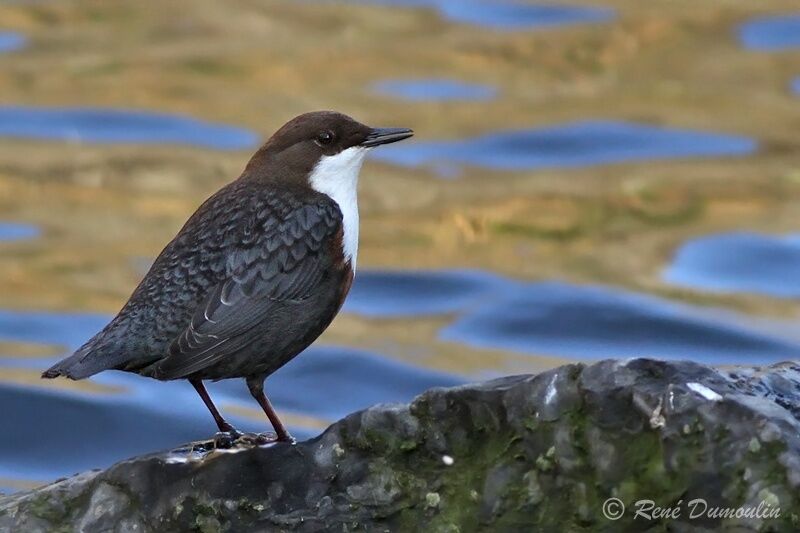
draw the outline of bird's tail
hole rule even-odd
[[[68,357],[60,361],[42,373],[42,378],[51,379],[61,376],[74,380],[84,379],[109,368],[109,358],[102,357],[98,357],[89,342],[77,351]]]

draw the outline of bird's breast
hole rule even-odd
[[[363,160],[368,150],[360,147],[352,147],[332,156],[324,156],[316,165],[309,178],[309,182],[313,189],[330,197],[338,206],[343,216],[343,226],[342,245],[345,256],[355,270],[357,261],[359,232],[359,218],[357,194],[358,177]]]

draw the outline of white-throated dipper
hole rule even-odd
[[[112,368],[162,380],[187,379],[194,386],[222,432],[237,433],[216,409],[202,381],[242,377],[275,429],[279,441],[292,440],[264,393],[264,379],[309,346],[329,325],[341,307],[350,288],[356,266],[359,226],[357,199],[358,175],[366,153],[373,147],[406,139],[414,133],[408,128],[370,128],[339,112],[323,111],[299,115],[280,128],[251,158],[241,176],[205,201],[161,253],[117,316],[77,351],[43,373],[44,378],[66,377],[78,380]]]

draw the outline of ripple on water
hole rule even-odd
[[[110,319],[109,315],[81,313],[62,313],[30,311],[20,311],[0,310],[0,340],[18,342],[56,345],[62,347],[67,351],[72,351],[76,349],[107,324]]]
[[[405,316],[418,313],[458,312],[462,316],[440,334],[445,339],[484,347],[579,358],[643,356],[689,358],[711,363],[764,362],[793,357],[800,347],[792,341],[765,332],[734,314],[721,315],[649,296],[598,287],[582,287],[561,283],[522,283],[475,271],[441,271],[437,272],[376,272],[360,274],[361,288],[354,288],[354,306],[372,316]],[[41,387],[26,387],[0,382],[0,399],[7,415],[0,439],[0,478],[43,481],[89,468],[105,466],[129,456],[164,449],[210,436],[214,430],[213,421],[190,385],[183,381],[165,383],[124,373],[108,372],[93,378],[99,383],[126,391],[115,394],[83,392]],[[458,385],[464,378],[425,369],[354,349],[334,347],[313,347],[286,365],[267,381],[267,391],[279,411],[328,421],[378,402],[404,402],[430,387]],[[107,315],[0,312],[0,340],[47,343],[76,348],[106,323]],[[226,410],[232,422],[246,431],[265,430],[268,426],[239,379],[208,385],[217,405],[245,408],[259,416],[244,419]],[[0,360],[0,379],[3,365],[22,364],[37,370],[47,367],[53,360],[38,358],[15,362]],[[307,427],[289,428],[302,439],[318,430]]]
[[[800,48],[800,13],[793,13],[776,16],[769,16],[753,19],[741,25],[738,30],[739,39],[743,46],[749,49],[761,51],[778,51],[796,48]]]
[[[266,386],[270,399],[277,405],[294,412],[312,415],[326,420],[335,420],[357,410],[379,403],[408,402],[417,395],[432,387],[460,385],[465,382],[464,378],[395,361],[385,357],[351,348],[323,346],[311,348],[291,361],[267,380]],[[241,380],[231,380],[214,385],[214,387],[234,395],[247,402],[253,401]]]
[[[444,79],[399,80],[384,80],[373,85],[373,89],[379,93],[411,101],[444,101],[461,100],[484,101],[494,99],[498,91],[491,86],[461,82],[456,80]]]
[[[161,143],[180,144],[224,150],[247,149],[256,145],[259,138],[255,133],[245,129],[202,121],[185,116],[130,110],[95,108],[47,108],[12,106],[0,106],[0,136],[16,138],[69,141],[81,143],[115,144],[138,143]]]
[[[576,167],[655,159],[673,159],[745,155],[755,152],[758,143],[746,137],[624,122],[602,121],[585,121],[534,129],[503,131],[469,139],[444,141],[412,141],[384,147],[371,156],[376,159],[403,166],[431,166],[444,175],[456,173],[462,165],[502,170],[531,170],[543,168]]]
[[[98,383],[124,392],[104,393],[61,389],[56,382],[44,381],[39,385],[26,387],[4,381],[3,368],[42,371],[56,360],[49,358],[2,358],[0,362],[0,400],[7,415],[0,433],[0,478],[24,482],[45,481],[86,469],[106,466],[130,456],[176,447],[187,442],[208,438],[216,431],[212,419],[191,386],[185,381],[162,382],[121,372],[105,372],[91,378]],[[336,419],[350,412],[380,402],[407,401],[430,387],[455,385],[464,382],[459,377],[412,366],[353,349],[315,346],[285,366],[266,384],[273,403],[291,421],[291,415],[300,415],[299,426],[290,424],[290,431],[300,439],[309,438],[319,432],[318,427],[304,426],[303,416],[322,421]],[[57,345],[72,351],[105,325],[109,316],[98,315],[0,311],[0,340]],[[245,431],[264,431],[270,428],[240,379],[208,384],[216,405],[249,409],[258,416],[244,418],[235,409],[223,410],[234,425]]]
[[[800,235],[774,236],[743,232],[737,232],[695,238],[683,244],[677,251],[671,264],[664,272],[665,282],[716,292],[743,292],[760,293],[778,297],[790,298],[800,296],[800,244]]]
[[[441,338],[486,348],[497,348],[527,353],[579,358],[627,357],[644,356],[695,360],[707,363],[759,363],[790,359],[800,352],[800,344],[748,326],[748,319],[727,313],[704,310],[654,297],[600,287],[578,286],[555,282],[526,284],[506,297],[468,314],[442,331]]]
[[[5,31],[0,31],[0,53],[18,50],[24,47],[27,43],[27,39],[21,34],[15,32]]]
[[[0,401],[4,407],[4,423],[0,432],[0,478],[31,481],[46,481],[87,469],[106,466],[130,456],[173,446],[193,439],[204,438],[212,432],[213,425],[205,419],[203,405],[198,410],[188,406],[192,391],[173,382],[150,390],[145,379],[135,380],[133,376],[100,377],[97,381],[121,384],[128,392],[124,394],[102,394],[62,390],[55,382],[42,381],[40,385],[28,387],[5,382],[4,367],[17,369],[21,367],[41,371],[57,359],[40,358],[4,359],[0,360]],[[103,327],[110,317],[98,314],[61,313],[1,310],[0,315],[0,340],[57,346],[67,353],[77,348]],[[180,413],[165,411],[164,406],[176,409],[185,406]],[[138,387],[149,392],[143,394],[136,392]]]
[[[383,318],[439,314],[445,314],[467,309],[508,286],[508,282],[499,277],[485,272],[465,270],[437,271],[397,271],[366,270],[358,273],[354,281],[353,287],[345,303],[344,311],[370,317]]]
[[[40,234],[39,228],[32,225],[17,223],[0,221],[0,242],[7,241],[14,241],[32,239],[36,237]]]
[[[608,22],[615,17],[615,11],[609,8],[574,6],[551,3],[534,4],[510,0],[360,0],[365,2],[404,7],[417,7],[434,9],[443,17],[451,21],[477,25],[489,28],[505,30],[514,30],[554,27],[575,24]]]
[[[198,409],[189,409],[181,416],[159,412],[150,405],[142,405],[111,396],[68,393],[36,387],[27,388],[0,383],[0,401],[4,407],[4,419],[0,442],[0,477],[22,480],[47,481],[87,469],[105,467],[130,456],[171,448],[183,443],[210,436],[213,426],[210,419],[206,420],[203,405]],[[170,398],[166,390],[155,391],[160,401],[166,401]]]

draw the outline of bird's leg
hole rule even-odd
[[[258,377],[254,378],[247,378],[246,382],[252,396],[261,406],[271,423],[276,433],[278,441],[289,442],[294,442],[294,440],[285,428],[264,392],[264,378]]]
[[[197,379],[190,379],[189,381],[194,387],[201,398],[212,415],[218,427],[220,432],[230,433],[235,437],[240,435],[238,431],[224,419],[212,401],[201,380]]]

